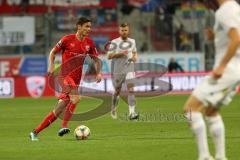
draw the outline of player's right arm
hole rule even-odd
[[[230,42],[229,42],[227,51],[224,56],[220,62],[219,66],[215,69],[213,71],[213,76],[216,80],[217,79],[221,77],[223,73],[225,68],[229,62],[235,55],[237,50],[240,45],[240,36],[237,29],[235,28],[231,28],[228,33],[228,37],[230,40]]]
[[[108,55],[108,59],[120,58],[124,56],[126,56],[126,52],[122,52],[118,53],[109,53]]]
[[[56,54],[62,50],[64,50],[67,39],[68,38],[64,37],[54,46],[49,55],[48,64],[48,74],[53,74],[55,66],[54,68],[54,62]]]
[[[226,12],[228,13],[221,12],[217,17],[221,25],[227,34],[229,41],[227,50],[224,56],[221,60],[219,64],[213,71],[213,78],[216,79],[217,79],[221,77],[223,73],[225,68],[229,62],[236,54],[237,50],[240,45],[239,23],[239,12],[232,11]]]
[[[53,73],[54,71],[54,64],[55,56],[57,52],[55,48],[53,48],[50,53],[48,61],[49,66],[48,64],[48,73],[49,75]]]

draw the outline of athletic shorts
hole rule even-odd
[[[213,79],[211,75],[208,76],[197,86],[193,92],[193,94],[196,98],[202,102],[205,107],[211,106],[214,107],[219,107],[223,105],[227,105],[231,102],[233,97],[236,93],[236,89],[237,87],[240,83],[240,78],[235,75],[231,73],[224,73],[222,77],[217,80],[213,80]]]
[[[64,80],[64,87],[62,87],[62,92],[58,98],[59,99],[61,99],[65,101],[65,100],[69,100],[70,97],[68,96],[71,94],[79,94],[78,92],[78,88],[81,80],[81,76],[80,78],[76,78],[66,77]]]
[[[122,85],[126,80],[127,83],[131,83],[131,79],[132,81],[135,77],[135,72],[130,72],[126,74],[113,74],[113,85],[115,89],[121,89]]]

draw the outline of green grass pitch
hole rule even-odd
[[[117,120],[112,120],[109,113],[103,116],[86,122],[70,122],[71,133],[63,137],[58,137],[57,132],[60,127],[61,122],[59,119],[53,124],[42,132],[39,136],[40,141],[36,142],[32,142],[28,137],[30,131],[39,124],[49,111],[52,110],[56,102],[56,98],[43,98],[39,99],[21,98],[15,99],[0,99],[0,160],[60,160],[65,159],[69,160],[84,159],[90,160],[94,159],[99,160],[144,160],[148,159],[175,160],[197,160],[197,151],[195,141],[191,132],[187,124],[184,120],[169,120],[157,118],[153,116],[142,120],[138,122],[131,122],[124,119],[124,115],[128,110],[127,105],[121,100],[118,109],[118,115],[121,117]],[[167,95],[154,98],[137,98],[137,111],[146,116],[151,113],[160,114],[167,116],[175,114],[181,115],[183,106],[187,98],[186,95]],[[230,105],[221,111],[224,118],[226,129],[226,139],[227,155],[230,160],[238,160],[240,156],[239,150],[240,146],[240,103],[238,100],[240,96],[239,94]],[[87,125],[91,130],[91,136],[89,140],[81,141],[74,140],[73,131],[79,124]],[[83,98],[77,108],[77,112],[82,112],[91,109],[89,106],[96,106],[100,101],[87,98]],[[211,139],[210,144],[211,153],[214,154],[214,147]]]

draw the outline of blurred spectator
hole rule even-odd
[[[171,58],[168,65],[168,71],[171,72],[184,72],[183,68],[176,62],[175,58]]]
[[[148,51],[148,46],[147,42],[144,42],[141,47],[140,50],[141,52],[145,52]]]
[[[181,31],[179,35],[180,43],[180,51],[184,51],[188,52],[191,51],[191,43],[188,35],[185,31]]]
[[[188,52],[191,51],[191,41],[188,34],[185,30],[183,24],[180,24],[179,28],[176,31],[176,49],[179,51],[184,51]]]
[[[91,10],[90,11],[90,15],[92,22],[93,25],[97,25],[98,23],[98,13],[97,9],[93,9]]]
[[[179,51],[180,51],[180,41],[181,43],[180,36],[183,31],[184,33],[184,27],[181,23],[180,25],[176,30],[176,34],[175,38],[176,44],[176,50]]]
[[[105,22],[105,25],[111,25],[112,23],[111,19],[112,21],[112,15],[110,14],[106,14],[104,18]]]
[[[22,0],[21,3],[20,7],[21,6],[22,13],[24,14],[28,12],[27,7],[28,9],[29,1],[30,0]]]

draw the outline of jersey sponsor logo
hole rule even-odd
[[[132,42],[130,41],[123,41],[119,44],[119,48],[123,50],[126,50],[132,47]]]
[[[82,53],[73,52],[69,52],[69,55],[73,56],[77,56],[78,55]]]
[[[30,76],[32,77],[27,77],[26,80],[26,84],[28,92],[32,97],[37,98],[41,97],[45,88],[46,82],[46,81],[45,77],[39,76]]]

